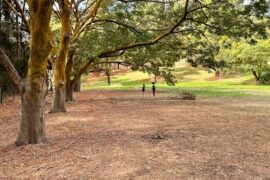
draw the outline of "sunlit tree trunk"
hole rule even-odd
[[[16,141],[16,145],[30,144],[34,144],[39,143],[46,141],[45,127],[44,114],[44,109],[46,94],[46,62],[51,49],[50,38],[50,29],[49,25],[51,17],[52,7],[52,1],[44,0],[30,0],[28,1],[30,12],[30,30],[31,34],[30,43],[30,58],[28,64],[28,72],[27,76],[25,80],[21,82],[20,88],[22,104],[22,113],[21,124],[19,133],[18,137]]]
[[[71,10],[69,1],[67,0],[59,0],[59,4],[61,9],[61,22],[62,26],[61,31],[61,43],[58,58],[54,65],[54,90],[52,107],[50,112],[52,113],[57,112],[66,112],[65,105],[66,95],[65,97],[66,86],[65,71],[67,56],[69,48],[69,43],[71,34],[70,29],[71,31],[70,12]]]

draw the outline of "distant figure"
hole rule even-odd
[[[143,96],[144,97],[145,88],[145,84],[144,83],[142,88]]]
[[[152,89],[153,95],[155,98],[156,87],[155,86],[155,82],[152,82]]]

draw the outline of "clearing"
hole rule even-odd
[[[19,129],[20,113],[20,100],[18,96],[14,101],[8,99],[0,107],[0,178],[44,178],[57,179],[61,178],[84,179],[212,179],[265,179],[270,178],[270,100],[245,98],[241,99],[227,98],[199,98],[195,101],[185,101],[177,99],[167,91],[159,92],[157,97],[153,98],[149,91],[143,99],[140,91],[128,90],[117,90],[105,91],[92,90],[74,94],[76,101],[66,104],[68,113],[48,114],[51,96],[47,97],[46,120],[46,128],[49,142],[45,144],[15,147],[14,142]],[[164,139],[156,139],[155,135],[158,130],[163,134]]]

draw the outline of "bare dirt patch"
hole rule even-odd
[[[85,91],[75,95],[76,101],[67,104],[68,113],[48,114],[51,97],[48,98],[46,117],[46,128],[49,141],[44,144],[15,147],[14,142],[19,129],[20,113],[19,96],[14,101],[10,99],[0,106],[0,178],[40,178],[59,179],[63,178],[80,179],[265,179],[270,178],[270,102],[253,100],[199,99],[195,101],[184,101],[172,98],[165,92],[154,98],[148,93],[144,99],[139,91]],[[157,132],[162,134],[162,138],[156,138]]]

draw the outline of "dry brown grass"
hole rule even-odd
[[[59,114],[46,114],[46,125],[49,142],[45,144],[15,147],[14,143],[18,130],[20,117],[19,96],[15,101],[9,100],[4,105],[0,105],[0,178],[40,178],[59,179],[63,178],[84,179],[265,179],[270,178],[270,102],[251,100],[201,99],[194,101],[187,101],[171,98],[169,94],[163,93],[154,98],[149,94],[143,99],[140,92],[130,91],[87,91],[75,95],[76,101],[67,104],[68,112]],[[157,132],[162,133],[163,139],[154,138]],[[47,111],[51,100],[49,96]]]

